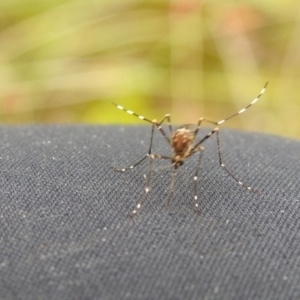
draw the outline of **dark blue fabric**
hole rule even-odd
[[[164,208],[171,177],[168,161],[156,161],[154,168],[152,187],[148,200],[134,219],[127,218],[145,188],[146,161],[135,169],[124,173],[113,172],[112,167],[127,167],[147,153],[151,127],[57,126],[0,127],[0,299],[244,299],[300,299],[300,168],[299,164],[300,142],[272,136],[226,130],[220,132],[221,144],[224,161],[240,180],[260,190],[262,195],[256,195],[239,186],[218,164],[216,137],[212,137],[204,143],[205,150],[199,174],[198,195],[201,200],[201,215],[196,214],[193,210],[193,179],[197,157],[193,156],[180,168],[171,205],[168,209]],[[161,154],[170,154],[170,150],[164,139],[156,133],[153,152]],[[198,137],[203,137],[210,129],[202,129]]]

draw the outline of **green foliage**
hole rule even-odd
[[[297,1],[243,1],[243,3],[216,0],[212,1],[182,0],[159,1],[151,0],[142,1],[134,0],[117,1],[73,0],[66,1],[56,0],[39,1],[35,0],[1,0],[0,7],[0,112],[3,123],[117,123],[136,123],[140,121],[116,109],[110,102],[118,103],[151,119],[160,119],[167,113],[171,113],[174,123],[196,123],[201,116],[217,120],[222,119],[244,107],[257,95],[266,81],[270,82],[267,92],[250,111],[228,122],[225,126],[298,137],[300,133],[300,112],[298,74],[300,63],[300,40],[298,5]]]

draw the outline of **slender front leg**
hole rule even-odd
[[[175,181],[178,173],[178,170],[174,168],[173,172],[172,173],[171,183],[169,189],[167,201],[165,205],[166,208],[168,208],[170,204],[171,200],[173,194]]]
[[[135,168],[137,166],[148,157],[151,155],[152,147],[153,138],[154,134],[154,129],[156,125],[155,123],[152,123],[151,135],[149,149],[148,148],[148,153],[141,159],[135,163],[129,166],[130,167],[120,168],[115,168],[112,170],[119,172],[124,172],[131,169]]]
[[[198,148],[199,152],[199,156],[195,172],[194,177],[194,208],[196,212],[199,212],[200,210],[199,200],[197,190],[198,175],[200,168],[201,161],[203,156],[203,152],[204,148],[200,146]]]
[[[260,194],[260,192],[259,191],[254,189],[246,184],[242,182],[236,177],[235,176],[225,165],[223,162],[221,153],[220,142],[219,135],[219,131],[217,131],[217,143],[218,147],[219,163],[222,168],[225,169],[225,170],[237,183],[245,188],[250,191],[254,193],[256,193]]]
[[[189,155],[187,156],[190,156],[195,153],[198,149],[199,146],[205,141],[209,138],[215,133],[219,131],[219,128],[215,127],[217,128],[214,129],[210,132],[203,138],[197,143],[195,144],[191,150]]]
[[[137,203],[134,209],[131,213],[130,216],[133,217],[137,214],[140,209],[147,199],[148,193],[150,192],[151,184],[151,177],[153,169],[153,162],[154,160],[159,158],[166,159],[171,159],[170,157],[158,155],[159,154],[153,154],[149,155],[150,159],[148,167],[148,171],[146,177],[146,185],[143,193],[140,199]]]
[[[170,133],[172,134],[172,132],[171,119],[170,114],[166,114],[164,118],[159,123],[155,120],[151,121],[156,125],[157,128],[165,139],[169,145],[171,144],[170,139],[165,132],[162,127],[163,126],[161,126],[164,121],[167,120],[168,125]]]
[[[217,127],[210,132],[193,147],[189,156],[190,156],[196,152],[198,148],[203,142],[209,138],[214,134],[217,133],[217,145],[218,149],[219,163],[220,165],[237,183],[245,188],[250,191],[254,193],[260,193],[259,191],[254,189],[246,184],[240,181],[227,167],[223,162],[222,157],[220,145],[219,130]]]

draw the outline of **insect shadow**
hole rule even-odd
[[[119,109],[142,120],[152,124],[152,125],[149,149],[146,155],[133,164],[128,167],[122,168],[114,168],[114,171],[123,172],[133,169],[146,159],[149,158],[148,170],[146,176],[146,184],[142,195],[136,204],[135,208],[131,211],[130,216],[132,217],[136,215],[145,202],[150,191],[151,183],[151,177],[153,170],[153,161],[157,159],[162,159],[169,160],[173,167],[168,197],[166,202],[166,206],[169,206],[174,188],[175,180],[178,173],[178,168],[183,165],[184,161],[196,153],[199,153],[194,175],[194,208],[196,212],[200,212],[200,207],[199,198],[197,194],[197,186],[198,176],[204,148],[202,144],[213,135],[216,134],[217,140],[218,156],[220,165],[239,185],[254,193],[259,194],[259,191],[240,181],[227,166],[223,163],[220,145],[219,128],[216,127],[198,141],[195,141],[202,122],[206,122],[217,126],[236,116],[243,113],[258,101],[265,91],[268,83],[268,81],[258,95],[253,99],[251,103],[236,113],[226,118],[216,122],[205,118],[200,118],[197,124],[185,124],[173,130],[171,123],[171,118],[170,114],[166,114],[163,119],[159,122],[155,119],[151,121],[145,117],[114,103],[113,104]],[[152,153],[152,147],[154,132],[155,128],[159,131],[170,147],[172,151],[172,155],[168,156]],[[166,120],[169,130],[169,136],[162,127],[162,125]]]

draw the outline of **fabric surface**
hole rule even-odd
[[[198,181],[198,195],[201,205],[201,214],[196,214],[193,209],[193,178],[198,156],[189,157],[178,173],[170,206],[165,208],[171,177],[170,163],[164,159],[155,162],[151,188],[148,199],[134,219],[128,216],[144,191],[147,171],[147,161],[125,173],[115,173],[112,167],[127,167],[147,153],[151,127],[89,126],[73,126],[20,126],[0,128],[0,299],[237,299],[300,299],[300,169],[299,164],[300,142],[273,136],[220,129],[221,146],[224,162],[240,180],[261,191],[260,195],[253,194],[237,184],[218,164],[216,137],[214,135],[203,144],[205,148]],[[157,132],[153,147],[153,153],[169,155],[171,151],[165,140]],[[211,129],[202,129],[199,133],[200,139]]]

